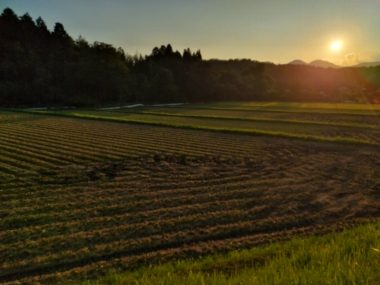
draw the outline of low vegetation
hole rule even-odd
[[[269,285],[282,284],[357,284],[376,285],[380,279],[380,227],[380,223],[376,222],[338,233],[304,238],[299,238],[286,242],[276,243],[247,250],[234,251],[227,254],[206,256],[201,258],[187,259],[151,266],[142,267],[126,273],[109,272],[103,277],[95,281],[86,281],[82,285],[121,284],[182,284],[186,285],[207,284],[221,285],[226,284],[265,284]]]

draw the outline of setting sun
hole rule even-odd
[[[341,51],[343,47],[343,43],[342,41],[338,39],[339,40],[333,40],[335,41],[331,42],[330,46],[330,50],[333,52],[337,52]]]

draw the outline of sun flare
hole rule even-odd
[[[333,52],[337,53],[341,51],[343,47],[343,43],[342,40],[338,39],[333,41],[330,44],[330,50]]]

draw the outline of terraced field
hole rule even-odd
[[[299,111],[292,113],[289,109],[286,113],[286,117],[277,117],[278,112],[268,111],[264,111],[256,112],[256,108],[248,111],[252,116],[246,116],[247,111],[233,111],[233,109],[219,110],[215,111],[213,105],[208,109],[191,106],[180,108],[144,108],[131,111],[131,110],[106,111],[102,110],[75,110],[52,112],[44,112],[48,114],[82,118],[134,123],[194,129],[200,129],[210,131],[221,131],[240,134],[267,135],[312,140],[366,144],[373,145],[380,145],[380,118],[369,109],[365,115],[351,114],[327,114],[323,112],[316,111],[312,111],[308,113]],[[266,117],[258,117],[257,114],[265,114]],[[296,117],[301,113],[303,118]],[[361,108],[359,112],[365,112]],[[205,112],[209,112],[208,116]]]
[[[201,108],[205,108],[229,110],[233,109],[238,110],[248,110],[268,112],[269,111],[277,112],[300,113],[307,113],[311,112],[315,113],[332,114],[350,114],[367,115],[369,114],[378,115],[380,111],[380,106],[371,104],[342,103],[303,103],[287,102],[289,103],[281,102],[217,102],[219,103],[195,105],[191,105],[190,107]]]
[[[361,115],[354,113],[349,114],[333,113],[321,113],[316,111],[304,112],[296,112],[276,110],[274,111],[256,110],[254,109],[242,110],[230,108],[205,108],[169,107],[157,107],[153,108],[143,108],[140,112],[151,114],[177,115],[195,117],[206,117],[241,119],[261,121],[269,121],[273,122],[280,121],[292,122],[296,123],[298,122],[319,124],[344,125],[350,126],[355,125],[359,127],[380,127],[380,122],[379,115],[375,112],[370,111],[365,114]],[[125,112],[130,112],[130,110],[122,110]]]
[[[158,110],[145,109],[127,113],[123,111],[77,111],[54,112],[55,116],[20,112],[0,112],[0,283],[54,283],[64,280],[95,276],[112,268],[123,270],[139,265],[179,257],[252,246],[297,235],[321,233],[360,222],[380,218],[380,156],[377,123],[364,122],[372,127],[365,128],[295,123],[261,123],[239,120],[196,118],[180,116],[142,114]],[[360,137],[361,142],[353,144],[334,141],[278,137],[273,133],[259,136],[219,131],[218,127],[270,131],[318,134],[323,137],[332,132],[343,137]],[[180,128],[182,124],[204,126],[203,131]],[[122,122],[127,117],[145,124]]]

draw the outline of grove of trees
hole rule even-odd
[[[363,102],[380,100],[380,67],[364,68],[346,68],[332,69],[295,65],[278,65],[248,60],[203,60],[201,52],[186,49],[182,52],[174,50],[170,44],[154,48],[150,54],[145,56],[131,56],[109,44],[99,42],[89,43],[82,37],[75,40],[67,33],[62,23],[56,23],[53,30],[49,29],[42,18],[34,19],[27,14],[18,17],[11,9],[7,8],[0,15],[0,106],[94,106],[130,103],[206,102],[226,100],[233,101],[239,100],[294,101],[337,101]]]

